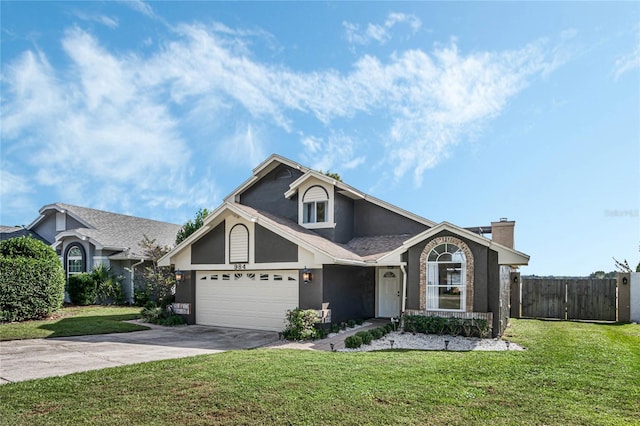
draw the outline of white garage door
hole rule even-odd
[[[196,273],[196,324],[264,330],[280,331],[284,330],[286,311],[298,307],[298,270],[293,270],[281,271],[229,271],[219,272],[201,271]]]

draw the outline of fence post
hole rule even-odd
[[[520,272],[510,272],[510,318],[521,318],[520,289],[521,283]]]
[[[630,290],[631,286],[631,278],[630,273],[617,273],[618,305],[617,309],[618,313],[617,321],[622,322],[631,322],[631,294]]]

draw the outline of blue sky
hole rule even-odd
[[[437,222],[446,221],[462,226],[487,225],[503,216],[516,221],[516,248],[532,256],[523,274],[580,274],[614,269],[612,257],[639,262],[640,122],[640,4],[636,2],[338,2],[1,2],[1,224],[29,224],[43,205],[57,201],[179,223],[191,218],[199,207],[215,207],[270,154],[277,153],[308,166],[340,173],[346,183]]]

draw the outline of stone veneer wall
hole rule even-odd
[[[426,310],[426,294],[427,272],[427,261],[429,253],[438,245],[446,243],[453,244],[459,247],[465,255],[466,275],[466,312],[473,312],[473,294],[474,272],[474,260],[472,252],[467,245],[461,239],[450,236],[436,237],[426,245],[420,256],[420,310]]]

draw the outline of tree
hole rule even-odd
[[[343,182],[341,176],[337,173],[328,171],[326,172],[321,171],[323,170],[319,170],[319,172],[337,181],[342,182]]]
[[[188,220],[182,227],[178,232],[176,236],[176,245],[180,244],[180,243],[186,239],[197,230],[203,226],[204,220],[209,214],[208,209],[204,208],[200,208],[197,212],[193,220]]]
[[[614,258],[613,258],[616,267],[620,272],[627,273],[633,272],[626,259],[625,259],[621,262]]]
[[[162,267],[158,265],[159,259],[169,252],[169,248],[165,246],[161,246],[157,244],[155,239],[151,239],[145,235],[143,239],[139,244],[143,251],[143,255],[149,261],[145,263],[142,276],[142,293],[144,298],[151,300],[164,307],[171,302],[174,294],[175,284],[175,278],[169,267]]]

